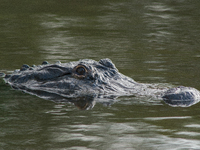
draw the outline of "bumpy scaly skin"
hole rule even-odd
[[[164,93],[163,97],[162,97],[164,101],[168,104],[172,106],[190,106],[197,103],[198,101],[199,103],[200,97],[200,92],[196,89],[191,87],[187,87],[181,86],[180,87],[172,88],[168,90]]]
[[[125,95],[145,96],[149,96],[157,98],[162,99],[168,104],[174,106],[189,106],[194,104],[198,102],[200,98],[200,92],[194,88],[186,87],[179,87],[170,89],[166,88],[160,88],[155,84],[143,84],[135,82],[134,80],[119,73],[117,69],[110,59],[102,59],[98,62],[93,60],[86,59],[82,60],[68,63],[64,63],[48,64],[48,62],[43,62],[43,64],[38,66],[29,67],[28,65],[23,65],[21,69],[12,73],[11,75],[5,75],[4,78],[5,82],[12,86],[14,88],[37,96],[46,99],[50,99],[56,101],[64,101],[67,99],[77,99],[81,97],[99,98],[103,99],[108,98],[112,98]]]

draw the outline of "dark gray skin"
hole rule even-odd
[[[168,104],[172,106],[176,106],[187,107],[199,102],[200,98],[200,92],[194,88],[181,86],[181,87],[172,88],[162,87],[157,84],[147,84],[139,83],[128,77],[118,72],[118,70],[115,66],[110,59],[102,59],[98,62],[93,60],[86,59],[82,60],[68,63],[63,63],[49,64],[44,61],[42,65],[38,66],[29,67],[28,65],[23,65],[21,69],[3,77],[5,82],[14,88],[30,94],[35,95],[42,98],[59,102],[63,102],[71,100],[76,104],[82,109],[84,109],[87,107],[92,107],[94,99],[112,99],[120,96],[135,95],[133,96],[149,97],[164,100]],[[81,106],[78,102],[83,99],[87,101],[85,105]]]

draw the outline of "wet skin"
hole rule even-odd
[[[93,60],[87,59],[66,63],[62,63],[50,64],[44,61],[42,65],[29,67],[28,65],[23,65],[20,70],[17,70],[10,74],[5,75],[1,74],[5,82],[15,89],[46,99],[51,100],[58,102],[73,101],[75,105],[82,99],[87,100],[86,106],[80,106],[84,108],[89,107],[93,104],[94,99],[112,99],[121,96],[133,95],[136,96],[146,96],[162,100],[168,104],[172,106],[176,106],[187,107],[192,105],[198,102],[200,98],[200,93],[197,89],[190,87],[186,87],[182,86],[174,88],[161,87],[157,84],[147,84],[139,83],[128,77],[120,73],[110,59],[102,59],[98,62]],[[88,105],[87,103],[92,103]]]

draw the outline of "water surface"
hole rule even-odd
[[[200,1],[168,0],[159,1],[155,0],[143,1],[124,1],[120,0],[114,1],[110,0],[104,1],[78,0],[74,1],[54,0],[45,1],[15,0],[1,0],[0,13],[0,72],[10,72],[24,64],[40,64],[45,60],[53,64],[57,61],[66,62],[87,58],[97,60],[104,58],[110,58],[122,73],[133,78],[138,82],[153,83],[190,86],[200,89],[199,81],[200,73],[200,46],[199,42],[200,36]],[[149,101],[148,98],[124,97],[118,98],[108,105],[97,102],[93,109],[85,111],[79,109],[72,104],[61,104],[48,101],[14,90],[7,86],[1,80],[0,87],[0,149],[56,150],[73,149],[88,149],[92,150],[97,149],[142,149],[146,150],[163,149],[200,149],[200,131],[199,104],[186,108],[171,107],[159,101]]]

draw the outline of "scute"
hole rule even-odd
[[[110,59],[106,58],[107,59],[102,59],[98,62],[101,64],[105,66],[113,69],[117,69]]]

